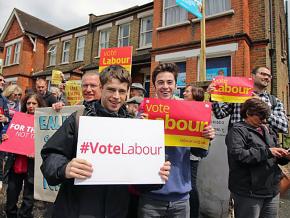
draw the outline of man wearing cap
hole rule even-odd
[[[126,105],[128,113],[134,117],[136,117],[138,112],[138,108],[141,103],[143,100],[143,98],[138,96],[136,96],[131,98],[126,101]]]
[[[136,96],[143,97],[145,96],[143,95],[147,92],[146,91],[141,83],[132,83],[131,87],[130,88],[130,96],[131,98]]]

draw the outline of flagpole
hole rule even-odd
[[[200,59],[200,70],[199,81],[205,81],[206,79],[206,38],[205,21],[205,0],[203,0],[202,3],[202,12],[201,27],[201,42]]]

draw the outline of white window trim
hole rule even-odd
[[[153,17],[152,15],[148,15],[150,16],[142,17],[140,20],[140,24],[141,22],[140,27],[140,37],[139,48],[146,48],[150,47],[148,48],[152,47],[152,40],[151,43],[143,45],[141,45],[141,34],[145,34],[146,36],[146,33],[151,32],[152,34],[152,38],[153,36]],[[152,30],[148,31],[141,32],[142,27],[142,23],[143,19],[150,18],[148,17],[152,17]]]
[[[155,57],[155,61],[158,62],[177,62],[186,60],[188,58],[196,57],[200,56],[200,49],[190,49],[192,50],[187,50],[178,52],[174,52],[165,54],[156,55]],[[238,43],[228,43],[230,44],[225,44],[216,46],[208,47],[206,49],[206,54],[207,58],[210,57],[210,58],[215,56],[213,55],[224,56],[228,55],[238,50]]]
[[[120,32],[121,26],[128,24],[129,28],[128,35],[127,37],[123,37],[122,35],[122,39],[127,38],[128,38],[128,45],[127,46],[131,45],[130,44],[130,35],[131,27],[130,23],[126,23],[119,25],[118,32],[118,47],[121,47],[125,45],[120,45],[120,38],[121,40],[120,36]]]
[[[116,25],[120,25],[124,24],[129,23],[133,20],[133,16],[132,16],[122,19],[116,21],[115,24]]]
[[[55,66],[56,64],[56,59],[57,45],[55,44],[53,45],[51,45],[47,52],[49,57],[49,61],[48,66]],[[51,63],[51,54],[53,49],[55,53],[54,56],[55,54],[55,63]]]
[[[87,35],[88,31],[86,30],[81,32],[75,33],[74,37],[77,38]]]
[[[97,31],[100,31],[111,28],[112,27],[112,23],[108,23],[97,27]]]
[[[17,43],[23,41],[23,37],[19,38],[13,40],[6,43],[5,43],[4,47],[7,47]]]
[[[225,16],[230,15],[234,15],[235,13],[236,12],[232,9],[222,12],[212,15],[206,16],[205,19],[208,20],[209,20]],[[191,20],[193,23],[199,23],[200,21],[200,19],[196,18],[195,18]]]
[[[4,62],[4,66],[10,66],[11,64],[12,49],[12,45],[8,46],[6,48],[6,53]],[[8,49],[9,49],[9,53],[8,53]],[[10,58],[7,58],[8,56]],[[9,54],[9,56],[7,55],[8,54]]]
[[[10,83],[16,83],[18,79],[18,77],[8,77],[10,78],[5,78],[5,82],[8,83],[12,82]]]
[[[70,40],[65,41],[63,43],[62,56],[62,60],[61,64],[69,63],[69,58],[70,54],[69,56],[70,50],[70,45],[68,50],[68,52],[67,50],[68,54],[68,61],[65,61],[64,58],[64,53],[66,52],[65,47],[65,43],[70,43]]]
[[[59,39],[54,39],[56,40],[49,41],[49,45],[52,45],[57,43],[61,40]]]
[[[150,16],[153,16],[153,9],[148,11],[142,12],[137,14],[137,17],[138,19]]]
[[[104,29],[100,31],[99,34],[99,38],[98,53],[98,57],[100,56],[101,48],[102,50],[101,45],[101,33],[104,32],[109,32],[109,38],[108,42],[109,44],[110,36],[110,29]]]
[[[66,41],[70,41],[68,40],[72,39],[72,35],[67,35],[69,36],[65,36],[61,38],[61,40],[62,42]]]
[[[21,47],[21,43],[19,41],[17,44],[16,42],[14,49],[13,64],[19,64],[20,58]],[[17,45],[19,45],[18,50],[18,52],[16,51]],[[15,56],[18,55],[17,57]]]
[[[76,45],[75,60],[76,62],[81,61],[85,60],[84,59],[84,55],[85,47],[86,38],[85,35],[81,35],[83,36],[77,37],[76,41]],[[78,50],[81,49],[83,49],[82,59],[78,59],[77,54],[78,54]],[[79,41],[80,39],[84,39],[84,45],[83,47],[79,47]]]

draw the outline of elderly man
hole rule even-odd
[[[130,88],[130,97],[136,97],[134,96],[144,97],[144,96],[146,92],[146,91],[141,83],[132,83],[131,87]]]

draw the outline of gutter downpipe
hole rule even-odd
[[[269,0],[269,10],[270,14],[269,12],[270,17],[269,15],[270,21],[270,46],[269,53],[271,61],[271,72],[273,75],[274,67],[274,59],[275,51],[273,43],[274,43],[273,22],[273,13],[272,15],[273,9],[272,4],[272,0]],[[274,81],[272,78],[271,83],[271,94],[274,94]],[[276,79],[276,75],[274,78]]]

